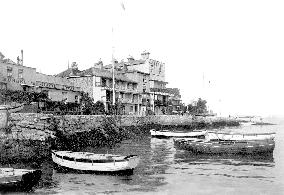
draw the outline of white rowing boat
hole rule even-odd
[[[53,162],[62,167],[74,170],[80,171],[108,173],[123,172],[132,172],[134,168],[138,165],[139,161],[139,157],[135,155],[123,156],[119,155],[107,154],[98,154],[87,152],[82,152],[62,151],[52,151],[52,158]]]
[[[191,131],[187,132],[183,131],[175,131],[163,130],[159,130],[151,129],[150,132],[152,137],[161,137],[165,138],[176,137],[182,137],[195,138],[204,137],[206,133],[206,131]]]
[[[275,132],[271,133],[235,133],[219,132],[215,132],[209,131],[205,136],[207,140],[220,140],[239,141],[245,141],[270,140],[274,140],[276,134]]]

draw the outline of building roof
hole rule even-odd
[[[138,65],[146,63],[145,62],[145,60],[141,59],[137,60],[132,60],[127,62],[126,64],[127,66]]]
[[[120,63],[115,63],[115,68],[118,69],[116,68],[121,68],[125,65],[123,64],[127,64],[124,62],[118,62]],[[108,69],[112,69],[112,64],[108,64],[108,65],[103,66],[103,68]]]
[[[15,62],[8,58],[4,59],[3,58],[3,62],[7,64],[12,64],[17,65]]]
[[[91,67],[91,68],[85,70],[80,73],[79,76],[88,76],[88,75],[100,77],[112,79],[112,72],[107,70]],[[137,81],[132,80],[121,74],[119,74],[115,73],[115,79],[118,80],[125,81],[133,83],[137,83]]]
[[[134,70],[128,70],[123,73],[138,73],[143,74],[150,75],[150,73],[146,73],[138,70],[132,69]]]
[[[80,69],[69,68],[68,69],[54,76],[65,78],[66,77],[76,76],[82,72],[83,71],[78,70]]]
[[[0,53],[0,57],[4,58],[5,57],[2,53],[1,51]]]

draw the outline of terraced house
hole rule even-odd
[[[37,72],[35,68],[29,67],[23,65],[23,61],[18,58],[17,63],[14,62],[10,59],[5,59],[5,56],[0,52],[0,89],[6,89],[14,91],[15,90],[26,91],[43,92],[47,94],[49,98],[53,101],[78,102],[79,102],[80,98],[80,88],[73,85],[73,83],[66,79],[44,74]]]

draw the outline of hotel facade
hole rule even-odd
[[[145,115],[150,113],[161,114],[175,114],[180,110],[181,100],[180,92],[178,88],[166,88],[167,83],[165,79],[165,63],[150,58],[150,52],[143,51],[140,58],[135,60],[132,56],[128,57],[126,62],[122,61],[121,62],[115,61],[114,64],[115,75],[114,73],[115,83],[114,91],[113,86],[112,64],[104,65],[102,61],[97,62],[91,67],[85,70],[79,70],[76,62],[72,63],[70,68],[54,76],[44,74],[37,72],[35,68],[24,66],[22,59],[18,58],[18,62],[16,63],[9,59],[5,59],[4,55],[0,52],[0,89],[42,92],[47,93],[49,98],[53,101],[75,102],[79,104],[81,92],[88,93],[91,98],[93,98],[94,102],[100,101],[104,103],[107,112],[113,104],[113,91],[115,92],[115,99],[116,105],[119,105],[119,109],[120,114],[128,114]]]

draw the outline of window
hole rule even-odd
[[[106,79],[104,78],[102,78],[102,87],[105,87],[106,85]]]
[[[12,69],[13,71],[12,67],[7,67],[7,77],[12,77]]]
[[[19,69],[18,72],[18,77],[19,79],[23,79],[23,69]]]

